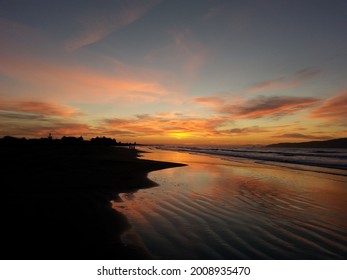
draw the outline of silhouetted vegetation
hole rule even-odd
[[[60,145],[64,146],[68,145],[73,146],[86,146],[90,145],[95,146],[123,146],[134,147],[136,143],[127,143],[117,142],[117,140],[113,138],[108,138],[104,136],[102,137],[96,137],[89,140],[84,140],[82,136],[78,137],[64,136],[59,139],[54,139],[50,133],[47,138],[42,138],[29,139],[25,138],[18,138],[10,136],[6,136],[0,139],[0,145],[5,146],[16,146],[21,145],[26,146],[24,145],[32,146],[51,145],[60,146]]]
[[[124,145],[120,143],[122,142],[117,142],[116,139],[114,139],[103,137],[95,137],[97,138],[92,138],[90,139],[90,143],[94,145],[107,145],[111,146],[116,145]]]

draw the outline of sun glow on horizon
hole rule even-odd
[[[178,139],[186,138],[191,136],[191,133],[185,132],[172,132],[174,133],[169,133],[169,136],[174,137]]]

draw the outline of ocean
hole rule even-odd
[[[160,149],[185,152],[199,154],[207,154],[219,157],[228,160],[250,159],[265,164],[273,164],[281,166],[291,167],[284,164],[296,164],[296,168],[300,165],[304,165],[307,167],[301,166],[300,169],[304,169],[310,167],[323,167],[343,170],[347,170],[347,149],[331,149],[285,148],[270,148],[263,146],[256,147],[252,146],[248,147],[222,146],[168,146],[154,146],[155,148]],[[344,171],[339,173],[344,174]]]

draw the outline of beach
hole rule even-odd
[[[114,203],[114,208],[128,217],[132,227],[122,235],[123,240],[129,244],[143,244],[154,258],[163,259],[335,259],[347,259],[347,179],[345,171],[304,165],[288,164],[275,165],[271,162],[231,157],[227,159],[216,156],[177,151],[171,151],[149,148],[141,157],[145,159],[179,162],[188,165],[181,168],[157,171],[149,173],[149,179],[155,181],[159,187],[121,194],[122,202]]]
[[[179,259],[347,259],[347,171],[315,167],[305,168],[301,165],[279,165],[238,157],[223,158],[219,156],[141,147],[140,151],[131,149],[105,146],[18,146],[14,147],[0,147],[2,183],[1,219],[2,223],[1,239],[4,245],[1,254],[1,259]]]
[[[140,188],[148,188],[157,184],[146,177],[148,172],[165,168],[183,166],[179,164],[137,159],[138,152],[132,149],[103,146],[66,146],[24,146],[0,147],[1,169],[1,231],[0,235],[3,246],[0,252],[1,259],[94,259],[147,259],[152,257],[144,249],[137,246],[126,246],[120,239],[121,234],[130,227],[126,217],[111,208],[110,200],[119,200],[118,193],[135,191]]]

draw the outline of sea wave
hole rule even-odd
[[[286,148],[249,147],[208,146],[177,146],[161,145],[154,148],[167,150],[201,154],[207,154],[221,157],[225,159],[231,158],[248,159],[265,162],[292,164],[299,164],[308,166],[329,168],[334,169],[347,170],[347,150],[343,149],[328,149]]]

